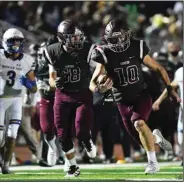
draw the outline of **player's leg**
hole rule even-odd
[[[7,114],[6,116],[7,112],[6,114],[7,109],[11,106],[12,102],[10,99],[6,98],[0,98],[0,165],[2,169],[2,165],[4,160],[4,150],[5,140],[7,129],[7,125],[9,125],[5,123],[7,122],[8,123],[8,121],[6,121],[6,118]]]
[[[38,142],[36,138],[36,136],[33,132],[33,129],[31,125],[31,114],[33,109],[31,108],[33,107],[27,106],[23,106],[22,119],[22,123],[21,123],[19,131],[21,131],[21,132],[24,137],[29,148],[32,153],[32,157],[35,157],[36,162],[38,159],[39,154],[38,151]]]
[[[93,142],[92,140],[91,131],[93,123],[93,112],[92,105],[90,104],[84,104],[84,103],[77,107],[76,114],[75,123],[76,135],[78,139],[82,142],[85,147],[87,153],[89,157],[94,158],[96,157],[96,147]]]
[[[160,170],[159,169],[156,156],[155,148],[155,144],[156,138],[152,133],[152,132],[146,123],[146,121],[147,121],[152,109],[152,101],[150,95],[146,92],[144,92],[135,102],[133,108],[133,114],[131,118],[131,121],[134,122],[134,126],[139,134],[139,137],[143,146],[146,151],[148,160],[148,165],[145,171],[146,174],[150,174],[155,173]]]
[[[155,153],[154,142],[154,138],[152,133],[148,126],[147,126],[145,122],[150,114],[152,105],[150,96],[145,94],[146,95],[140,96],[138,100],[134,101],[134,105],[131,106],[123,104],[123,103],[118,104],[118,107],[124,123],[125,127],[131,136],[138,142],[143,145],[143,146],[147,152],[148,160],[150,162],[154,162],[153,171],[147,172],[150,173],[156,173],[157,169],[157,161]]]
[[[8,110],[8,114],[9,122],[7,134],[5,145],[4,156],[4,160],[2,166],[2,173],[7,174],[11,173],[9,170],[10,161],[11,161],[12,154],[14,151],[17,134],[19,127],[21,123],[22,113],[22,99],[20,98],[16,98],[12,99],[13,102],[11,106]]]
[[[8,99],[0,98],[0,148],[2,148],[4,146],[5,142],[5,126],[6,128],[5,119],[5,113],[8,108],[11,104],[10,100]]]
[[[49,147],[48,151],[47,158],[48,165],[53,166],[56,164],[57,156],[57,149],[55,139],[56,141],[56,137],[54,129],[54,116],[53,107],[54,99],[47,100],[43,98],[42,98],[40,102],[40,123],[41,129],[43,133],[44,137],[44,139],[48,145]]]
[[[178,142],[180,149],[179,155],[180,155],[183,161],[183,147],[184,143],[183,138],[183,111],[181,107],[180,108],[178,120],[177,129],[178,135],[177,133],[178,141]]]
[[[74,146],[72,140],[71,134],[72,126],[72,121],[69,120],[73,106],[71,103],[66,103],[62,102],[61,97],[59,97],[63,94],[59,91],[56,91],[56,96],[54,104],[54,121],[57,133],[57,135],[63,151],[64,151],[68,164],[70,167],[68,172],[66,176],[78,176],[80,173],[79,167],[77,165],[75,157],[75,153]]]

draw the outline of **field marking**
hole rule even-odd
[[[146,168],[144,167],[148,164],[145,162],[143,163],[136,163],[118,164],[99,164],[79,164],[80,169],[103,169],[114,168],[129,169],[129,168],[131,169],[135,167],[137,167]],[[52,167],[42,167],[35,165],[25,165],[23,166],[12,166],[11,165],[10,170],[24,170],[22,171],[31,170],[54,170],[63,169],[64,167],[64,165],[56,165]],[[162,170],[162,167],[167,168],[167,167],[173,169],[178,169],[183,168],[180,166],[180,162],[163,162],[158,164]],[[179,166],[177,167],[170,167],[172,166]]]
[[[145,174],[145,178],[122,178],[124,177],[120,178],[106,178],[108,177],[104,178],[102,177],[99,179],[93,179],[89,177],[80,177],[66,178],[63,177],[61,180],[61,181],[64,180],[90,180],[92,182],[94,181],[92,180],[98,181],[109,180],[128,181],[154,181],[154,182],[157,181],[170,181],[168,182],[175,181],[181,181],[184,179],[182,178],[168,178],[170,179],[166,178],[146,178],[146,176]],[[48,179],[43,179],[43,177],[39,177],[35,178],[35,180],[40,180],[45,181],[43,180],[48,180]],[[34,179],[29,179],[29,181],[33,181]],[[49,179],[49,181],[51,181],[51,179]],[[56,178],[59,180],[61,179]],[[16,179],[13,180],[16,181]],[[54,178],[53,180],[55,180]]]
[[[143,175],[141,174],[145,175],[144,172],[111,172],[110,174],[116,175],[125,174],[131,174],[129,175],[135,174],[140,175],[138,174]],[[34,172],[34,176],[36,173],[37,175],[41,174],[45,175],[47,174],[58,175],[56,174],[60,175],[58,174],[62,175],[61,174],[60,172]],[[182,176],[182,172],[159,172],[155,175],[159,174],[157,175],[164,174],[174,174],[179,175],[181,174]],[[96,175],[96,173],[85,172],[81,172],[82,175]],[[15,172],[15,174],[29,174],[32,172]]]

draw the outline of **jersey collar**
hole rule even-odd
[[[22,53],[20,53],[18,57],[15,59],[11,59],[14,60],[21,60],[23,58],[24,54]],[[4,52],[4,56],[5,54],[6,58],[10,58],[10,56],[5,50]]]

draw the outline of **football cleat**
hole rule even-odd
[[[44,167],[50,167],[52,166],[48,165],[48,163],[42,159],[38,162],[38,164],[39,166]]]
[[[158,165],[158,162],[149,161],[145,171],[145,174],[156,174],[160,169]]]
[[[164,138],[161,133],[160,130],[156,129],[154,130],[153,131],[153,135],[154,135],[159,139],[160,139],[158,143],[157,143],[163,150],[168,151],[172,151],[172,147],[171,143]]]
[[[96,156],[96,150],[97,152],[96,147],[91,139],[90,138],[89,143],[85,144],[83,142],[83,144],[85,147],[87,154],[90,158],[95,158]]]
[[[8,166],[3,166],[1,167],[2,171],[2,174],[12,174],[14,173],[10,171]]]
[[[69,170],[65,176],[65,178],[69,178],[76,177],[80,175],[80,170],[78,166],[74,165],[73,165],[69,167]]]
[[[49,147],[47,157],[47,161],[49,166],[53,166],[56,165],[57,157],[57,155],[55,151],[53,151],[53,149]]]

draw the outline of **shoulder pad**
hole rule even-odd
[[[107,59],[104,51],[104,47],[98,46],[97,45],[95,49],[93,49],[91,56],[91,58],[92,60],[102,64],[106,64],[107,63]]]
[[[44,54],[46,58],[50,64],[53,64],[53,60],[54,62],[55,60],[58,56],[58,55],[62,54],[63,50],[62,52],[62,47],[60,42],[56,43],[55,43],[51,45],[47,46],[46,47],[44,50]]]

